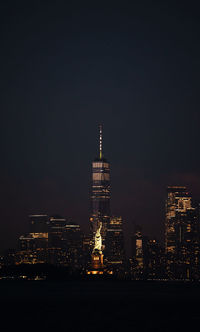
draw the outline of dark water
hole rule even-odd
[[[185,283],[151,282],[93,281],[77,281],[59,282],[31,281],[1,281],[0,286],[1,308],[1,325],[6,324],[6,328],[1,331],[25,330],[46,331],[52,330],[61,331],[162,331],[199,331],[200,327],[200,284]]]

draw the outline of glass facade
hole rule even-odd
[[[197,206],[193,207],[194,203],[188,193],[185,187],[168,187],[168,193],[166,203],[166,214],[165,237],[166,266],[167,270],[167,275],[169,278],[182,279],[197,279],[199,272],[200,243],[199,238],[199,218]]]
[[[102,239],[102,243],[103,249],[105,245],[105,238],[107,226],[109,222],[110,214],[110,165],[105,159],[100,160],[95,160],[92,164],[92,174],[91,197],[91,208],[90,221],[93,234],[96,233],[100,223],[102,223],[101,233]]]
[[[93,240],[92,243],[93,250],[94,248],[94,241],[97,230],[100,230],[102,245],[102,251],[105,246],[105,239],[107,227],[110,219],[110,165],[108,161],[103,157],[102,146],[102,127],[100,124],[99,129],[99,157],[95,159],[92,163],[91,191],[90,200],[91,204],[90,209],[90,222]]]
[[[124,246],[124,238],[123,231],[122,218],[120,217],[111,217],[111,219],[107,229],[106,242],[105,256],[108,264],[113,266],[122,265],[124,262],[125,257]]]
[[[176,231],[175,227],[176,223],[176,214],[179,212],[185,212],[188,210],[187,209],[191,208],[191,198],[188,193],[186,189],[186,187],[176,186],[169,186],[167,189],[166,209],[165,228],[165,249],[166,253],[172,253],[172,255],[175,251],[176,243]]]
[[[102,161],[100,162],[93,162],[92,165],[92,183],[91,204],[91,211],[92,217],[99,217],[104,223],[104,219],[108,217],[110,214],[110,166],[108,162],[104,162]]]

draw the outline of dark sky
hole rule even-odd
[[[98,144],[98,124],[103,122],[104,132],[104,154],[111,163],[112,193],[112,210],[113,214],[122,216],[127,237],[133,229],[133,223],[142,225],[145,234],[162,238],[163,233],[164,201],[167,184],[176,184],[187,185],[195,198],[200,198],[200,158],[199,149],[200,133],[199,126],[200,118],[199,109],[200,45],[199,41],[200,29],[199,11],[194,2],[174,1],[153,2],[149,1],[121,2],[84,2],[56,1],[52,2],[36,1],[2,1],[0,11],[1,39],[0,64],[1,92],[0,104],[1,114],[0,128],[1,138],[0,190],[1,196],[0,223],[0,249],[15,247],[17,237],[28,230],[28,214],[36,213],[60,214],[77,222],[87,231],[88,226],[89,190],[91,162],[97,154]]]

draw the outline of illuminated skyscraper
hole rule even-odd
[[[151,239],[147,237],[146,237],[144,238],[143,239],[143,250],[144,274],[144,278],[151,279],[157,279],[164,278],[166,277],[165,264],[165,260],[164,249],[161,244],[160,242],[155,239]]]
[[[199,248],[200,250],[199,243],[199,221],[197,211],[196,209],[191,207],[181,212],[180,211],[176,213],[176,220],[175,227],[176,239],[175,262],[175,266],[174,273],[176,278],[181,279],[189,279],[196,278],[197,275],[199,275],[199,263],[200,253]]]
[[[182,212],[180,213],[186,212],[187,209],[191,208],[191,198],[188,193],[186,187],[180,186],[168,186],[167,191],[166,207],[165,226],[165,252],[168,253],[174,254],[175,253],[176,243],[176,216],[177,212]]]
[[[67,222],[64,228],[63,235],[64,248],[65,248],[67,255],[67,263],[69,267],[73,270],[74,269],[82,268],[81,267],[83,264],[83,235],[81,229],[79,225],[71,221]]]
[[[131,238],[132,246],[132,265],[133,263],[131,270],[132,268],[132,273],[136,279],[141,279],[143,278],[144,266],[144,251],[146,243],[146,237],[142,235],[142,230],[141,226],[137,225],[136,225],[134,234]]]
[[[45,263],[47,258],[46,252],[47,254],[48,240],[48,225],[49,219],[48,215],[44,214],[36,214],[32,215],[29,215],[29,230],[30,232],[20,236],[18,241],[19,251],[17,252],[16,259],[16,264],[27,263],[31,264],[40,263]]]
[[[51,216],[49,220],[49,247],[59,248],[63,248],[63,234],[65,227],[66,223],[66,219],[61,217],[62,216]]]
[[[192,206],[193,204],[192,200],[185,187],[168,187],[168,193],[166,203],[165,237],[165,245],[167,274],[169,278],[186,279],[190,279],[194,277],[199,268],[199,224],[198,209]]]
[[[101,229],[102,245],[102,249],[104,249],[105,243],[105,239],[107,226],[109,222],[110,216],[110,166],[109,162],[105,159],[103,155],[102,142],[102,124],[99,127],[99,155],[92,163],[92,175],[91,198],[91,206],[90,221],[93,238],[94,239],[96,233],[99,228]]]
[[[141,227],[137,225],[136,227],[134,236],[132,238],[132,256],[135,260],[137,263],[138,268],[143,269],[144,261],[143,262],[144,256],[143,258],[143,253],[144,247],[143,249],[144,243],[142,234],[142,230]]]
[[[122,218],[120,217],[111,217],[110,222],[107,229],[106,242],[106,247],[105,251],[107,263],[113,267],[118,267],[123,265],[125,257],[124,244],[124,238],[123,231]]]

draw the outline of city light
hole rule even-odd
[[[112,216],[110,202],[111,197],[110,164],[103,154],[103,126],[99,125],[99,150],[97,156],[92,163],[90,197],[90,207],[88,224],[90,228],[89,234],[84,234],[80,226],[69,219],[58,215],[34,214],[29,214],[29,232],[19,236],[18,243],[18,249],[12,251],[1,257],[0,264],[3,272],[3,267],[15,265],[19,267],[24,264],[28,266],[41,264],[67,268],[72,275],[78,272],[80,276],[92,275],[111,276],[122,279],[139,280],[200,280],[200,202],[194,201],[186,186],[167,186],[165,206],[164,245],[156,239],[145,235],[141,226],[137,224],[129,237],[131,244],[131,251],[129,256],[126,251],[126,239],[124,235],[124,219],[120,216]],[[46,277],[45,273],[36,276],[34,280],[40,280]],[[29,280],[31,276],[19,274],[19,278]]]

